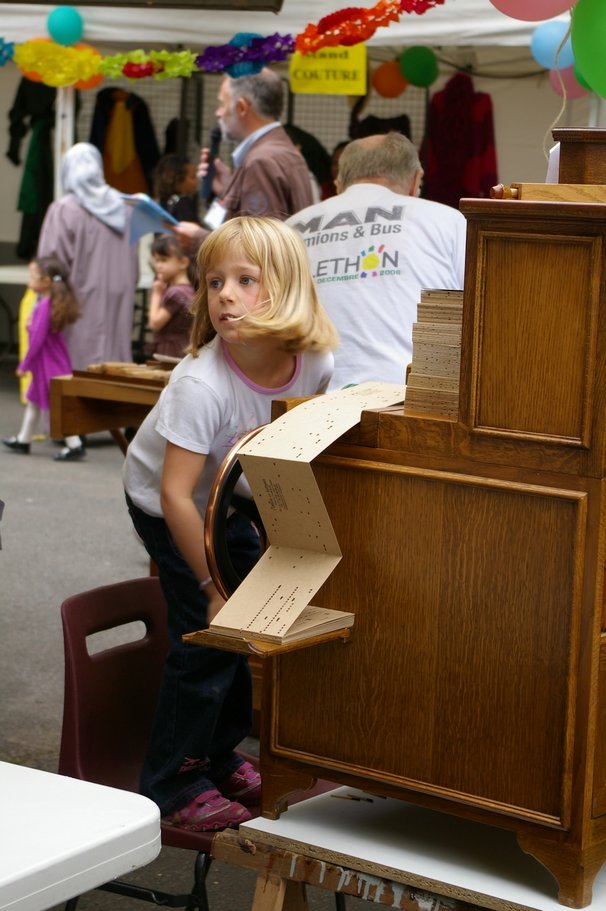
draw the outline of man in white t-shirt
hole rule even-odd
[[[457,209],[418,197],[423,171],[414,145],[400,133],[369,136],[349,143],[341,155],[336,183],[338,195],[299,211],[286,221],[303,235],[321,300],[340,333],[340,347],[335,353],[335,369],[330,389],[373,380],[397,383],[405,382],[406,368],[412,356],[412,328],[422,289],[461,290],[464,280],[466,220]]]

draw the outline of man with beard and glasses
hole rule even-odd
[[[284,99],[283,81],[275,72],[265,68],[258,73],[234,78],[226,75],[220,85],[216,115],[224,142],[236,144],[232,154],[233,170],[217,157],[214,161],[214,174],[212,186],[216,199],[205,221],[209,228],[216,227],[224,221],[240,215],[269,216],[283,220],[313,202],[310,180],[306,162],[280,123]],[[184,248],[192,255],[209,231],[189,222],[181,222],[173,228]],[[203,147],[198,172],[200,179],[205,178],[209,165],[209,149]]]

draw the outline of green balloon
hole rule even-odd
[[[436,79],[438,75],[438,62],[435,54],[431,49],[423,46],[413,46],[404,51],[399,59],[400,69],[407,80],[411,85],[419,87],[426,87],[432,84]]]
[[[579,85],[588,90],[591,91],[591,87],[587,81],[584,77],[578,66],[577,62],[575,61],[573,68],[575,78]]]
[[[571,12],[572,17],[571,28],[571,41],[575,59],[575,70],[578,78],[581,73],[583,81],[579,80],[580,84],[587,87],[602,97],[606,97],[606,58],[604,51],[606,44],[606,3],[602,0],[578,0]]]

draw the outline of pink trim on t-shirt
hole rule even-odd
[[[240,378],[242,382],[252,390],[264,395],[273,395],[289,390],[298,378],[301,370],[301,363],[302,361],[300,353],[295,355],[295,367],[292,378],[283,386],[270,388],[261,386],[253,382],[250,378],[246,376],[233,359],[228,347],[222,339],[221,342],[222,350],[226,361],[230,369]]]

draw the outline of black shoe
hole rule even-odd
[[[19,442],[14,436],[9,438],[4,438],[2,441],[4,445],[13,451],[22,454],[30,454],[30,443],[25,443]]]
[[[80,446],[71,448],[67,447],[54,455],[54,460],[59,461],[77,461],[85,458],[85,448],[81,444]]]

